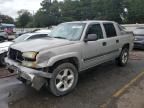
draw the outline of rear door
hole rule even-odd
[[[108,60],[113,59],[117,57],[119,53],[119,47],[118,49],[119,39],[118,38],[116,29],[114,23],[108,22],[107,23],[103,23],[103,25],[105,32],[107,40],[106,38],[105,43],[105,50],[103,55],[106,55],[104,56],[105,60]]]

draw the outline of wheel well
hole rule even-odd
[[[130,48],[130,44],[128,43],[124,45],[122,49],[127,48],[129,49]]]
[[[55,62],[53,66],[49,67],[50,70],[52,70],[59,65],[63,63],[67,63],[65,62],[72,63],[77,69],[78,71],[79,69],[79,63],[77,58],[76,57],[72,57],[70,58],[63,59],[59,61],[56,62],[56,64]],[[51,72],[52,72],[53,71],[51,71]]]

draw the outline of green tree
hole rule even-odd
[[[51,22],[50,22],[49,18],[50,20],[50,16],[46,13],[40,10],[35,14],[34,19],[35,21],[34,22],[36,27],[44,27],[49,26]]]
[[[89,20],[98,19],[103,20],[101,19],[106,20],[113,20],[118,22],[122,22],[121,16],[123,13],[123,0],[93,0],[65,0],[63,4],[62,10],[62,14],[64,19],[64,21],[83,20]]]
[[[43,0],[41,4],[41,7],[43,7],[39,9],[47,13],[48,14],[52,13],[50,12],[50,8],[52,3],[51,0]]]
[[[31,13],[27,10],[20,10],[19,12],[18,10],[18,15],[19,15],[17,19],[16,18],[16,23],[18,27],[28,27],[27,24],[28,26],[30,22],[31,23],[33,19],[32,20],[32,16]]]
[[[81,18],[83,20],[92,20],[94,18],[94,14],[93,11],[94,13],[92,5],[92,0],[80,0],[80,4]],[[97,5],[96,3],[95,5]]]
[[[82,16],[81,14],[80,3],[78,0],[72,1],[74,0],[65,0],[61,7],[61,12],[63,21],[70,21],[77,20],[81,20]]]
[[[126,7],[128,11],[127,17],[126,15],[128,23],[144,23],[144,7],[143,9],[144,5],[144,0],[126,0],[125,3],[126,1],[125,5],[126,3]]]
[[[14,19],[11,17],[7,15],[0,14],[0,19],[1,23],[14,23]]]
[[[124,22],[130,23],[134,23],[138,22],[139,23],[143,23],[144,15],[144,11],[143,7],[144,1],[142,0],[64,0],[63,2],[59,2],[56,0],[43,0],[41,4],[41,8],[38,10],[34,16],[34,25],[37,27],[44,27],[53,25],[57,24],[61,22],[69,21],[82,20],[113,20],[120,23],[126,23]],[[24,14],[25,17],[21,18],[22,14],[19,15],[19,19],[21,19],[19,22],[27,22],[31,21],[29,20],[22,21],[22,19],[31,19],[30,17],[31,15],[26,12],[27,13],[26,15]],[[22,26],[26,26],[25,25],[29,26],[33,25],[33,22],[29,23],[17,23]],[[128,11],[129,12],[124,11],[126,8]]]
[[[36,27],[44,27],[54,25],[59,23],[62,22],[61,15],[61,9],[60,7],[61,3],[60,3],[56,0],[55,0],[52,2],[49,0],[44,0],[43,2],[42,0],[41,7],[37,12],[34,17],[34,21],[35,19],[34,23]]]
[[[92,5],[93,9],[92,13],[94,14],[95,18],[96,19],[111,20],[117,21],[118,22],[122,22],[121,15],[124,11],[123,6],[123,0],[92,0]]]

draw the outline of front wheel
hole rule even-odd
[[[50,85],[50,91],[56,96],[61,96],[65,95],[69,93],[76,87],[78,80],[78,72],[76,68],[73,64],[69,63],[65,63],[58,65],[53,71],[53,76],[50,80],[49,85],[50,83],[49,87]]]
[[[127,48],[123,48],[120,55],[116,60],[116,63],[120,66],[125,66],[127,64],[129,57],[129,49]]]

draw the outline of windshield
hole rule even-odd
[[[25,35],[22,35],[14,40],[14,42],[21,42],[23,41],[28,37],[30,36],[27,34],[23,34]]]
[[[84,23],[64,23],[62,24],[61,24],[54,29],[52,31],[50,34],[51,37],[64,39],[71,40],[79,40],[82,34],[84,28],[86,24]]]

